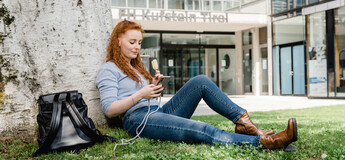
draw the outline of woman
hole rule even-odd
[[[265,131],[260,129],[252,123],[246,110],[233,103],[214,83],[205,76],[197,76],[188,81],[161,109],[155,98],[159,97],[164,89],[161,84],[155,85],[162,76],[158,71],[153,79],[145,69],[140,57],[139,52],[143,38],[143,28],[134,22],[124,20],[118,23],[112,32],[107,54],[107,62],[103,65],[99,71],[96,82],[100,92],[102,108],[107,117],[110,118],[118,116],[122,119],[124,128],[132,135],[136,135],[138,127],[146,116],[148,112],[152,113],[149,117],[140,136],[153,139],[177,141],[182,141],[188,143],[204,143],[213,144],[217,143],[242,145],[245,144],[256,146],[262,145],[267,148],[272,149],[283,148],[297,140],[297,125],[295,119],[289,118],[287,129],[277,134],[273,134],[273,131]],[[212,109],[236,124],[235,133],[230,133],[219,129],[207,123],[191,120],[190,119],[197,106],[202,98]],[[152,112],[157,109],[159,110],[153,114]]]

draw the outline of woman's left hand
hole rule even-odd
[[[162,79],[163,75],[159,73],[161,72],[160,71],[156,71],[156,73],[152,80],[152,84],[159,85],[157,84],[161,77]]]

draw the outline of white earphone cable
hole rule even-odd
[[[147,121],[150,115],[158,111],[160,107],[161,99],[161,97],[159,97],[159,104],[156,110],[150,113],[150,100],[148,100],[148,110],[142,121],[138,127],[136,129],[136,136],[128,140],[126,139],[121,139],[121,143],[119,143],[115,144],[113,151],[115,151],[117,146],[120,145],[124,145],[133,144],[136,142],[132,140],[135,140],[136,138],[140,138],[140,135],[144,129],[147,123]],[[141,126],[143,127],[141,129],[138,133],[138,131]],[[131,142],[132,141],[134,142]]]

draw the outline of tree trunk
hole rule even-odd
[[[99,98],[99,94],[95,84],[95,78],[98,70],[105,61],[107,47],[111,32],[113,28],[113,23],[111,13],[111,1],[107,0],[73,0],[69,1],[47,0],[0,0],[0,7],[5,8],[6,14],[0,17],[0,89],[0,137],[14,137],[32,138],[37,132],[37,128],[36,117],[38,110],[36,102],[39,95],[70,90],[79,90],[82,94],[89,108],[89,115],[99,126],[106,126],[106,120],[100,106]]]

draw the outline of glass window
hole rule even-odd
[[[182,59],[182,75],[183,77],[182,84],[184,84],[190,79],[200,74],[200,64],[201,66],[199,59],[199,49],[197,48],[184,48],[181,53]]]
[[[156,0],[149,0],[149,8],[157,8],[157,5]]]
[[[190,10],[200,10],[200,6],[198,5],[200,5],[199,0],[187,0],[187,9]]]
[[[225,11],[231,8],[231,5],[230,1],[225,0],[223,3],[223,10]]]
[[[184,0],[168,0],[168,9],[185,9],[184,4]]]
[[[211,10],[211,5],[210,0],[204,0],[203,2],[204,10]]]
[[[248,45],[252,44],[252,33],[249,31],[244,31],[246,32],[242,32],[242,37],[243,45]]]
[[[335,58],[336,68],[336,95],[338,97],[345,97],[345,7],[344,7],[337,9],[335,12],[335,46],[336,54]]]
[[[153,59],[157,59],[159,63],[160,61],[159,57],[160,47],[160,34],[158,33],[144,33],[144,37],[142,43],[140,53],[142,60],[143,61],[146,68],[150,71],[151,75],[154,75],[155,73],[150,64],[150,63]],[[161,68],[161,66],[158,67]]]
[[[157,47],[159,46],[160,38],[160,34],[158,33],[144,33],[144,38],[142,44],[142,48],[150,48]]]
[[[250,49],[246,50],[243,50],[243,68],[244,84],[244,92],[247,93],[251,93],[252,91],[252,50]]]
[[[206,44],[223,45],[235,45],[235,35],[229,35],[221,34],[223,35],[211,34],[203,34],[199,35],[201,36],[200,38],[201,44]]]
[[[214,0],[213,3],[213,10],[216,11],[221,11],[222,10],[221,1],[216,1]]]
[[[307,5],[316,4],[326,1],[332,1],[330,0],[297,0],[272,0],[272,12],[273,14],[282,12],[305,6]],[[248,2],[247,0],[246,2]]]
[[[278,13],[282,12],[296,8],[301,7],[306,5],[306,0],[273,0],[272,3],[272,12],[274,13]],[[314,1],[319,1],[317,0],[311,0]],[[310,3],[310,0],[309,1]]]
[[[301,95],[305,95],[305,74],[306,76],[305,67],[305,46],[303,45],[296,45],[292,47],[293,54],[292,52],[293,58],[292,57],[293,79],[293,94]]]
[[[262,88],[261,92],[267,94],[268,92],[268,60],[267,51],[267,47],[263,47],[265,48],[261,48],[261,61],[262,69],[261,67],[262,71]]]
[[[194,8],[195,6],[194,10],[200,10],[201,7],[200,6],[199,0],[195,0],[194,3]]]
[[[199,44],[199,34],[167,34],[169,33],[165,34],[164,32],[163,37],[163,44]]]
[[[273,62],[272,61],[273,65],[273,68],[272,66],[273,72],[273,95],[280,95],[280,69],[279,54],[279,50],[280,50],[279,46],[274,46],[272,50]]]
[[[112,0],[112,5],[115,6],[122,7],[126,7],[126,0]]]
[[[146,8],[146,0],[142,1],[144,0],[128,0],[128,7],[135,7]]]
[[[236,7],[241,7],[241,4],[244,4],[240,2],[242,1],[233,1],[229,3],[231,3],[231,7],[230,5],[231,8]]]
[[[280,51],[280,56],[281,68],[280,66],[281,74],[281,94],[292,94],[292,85],[291,72],[292,62],[291,47],[289,46],[287,47],[282,47]]]
[[[320,0],[308,0],[308,5],[311,4],[312,4],[320,2]]]
[[[325,12],[319,12],[321,13],[316,13],[308,16],[308,39],[309,45],[308,43],[309,59],[308,65],[309,79],[309,96],[326,97],[327,95],[327,59],[326,54],[326,25]]]
[[[194,6],[193,2],[194,4],[194,0],[187,0],[187,9],[189,10],[193,10],[194,9],[193,4]]]
[[[205,71],[205,75],[209,77],[215,84],[218,84],[217,79],[218,75],[217,66],[217,49],[213,48],[205,48],[204,50],[203,48],[204,53],[205,65],[203,67]]]
[[[273,44],[275,45],[289,43],[293,42],[304,41],[305,39],[305,20],[304,16],[298,16],[300,17],[296,17],[283,20],[279,21],[273,23]]]
[[[164,5],[163,4],[164,1],[162,0],[149,0],[149,8],[163,8]]]
[[[305,5],[306,1],[304,0],[296,0],[296,8],[299,7],[305,6],[306,4]]]
[[[288,0],[272,0],[272,11],[273,13],[277,13],[285,11],[288,9]]]

